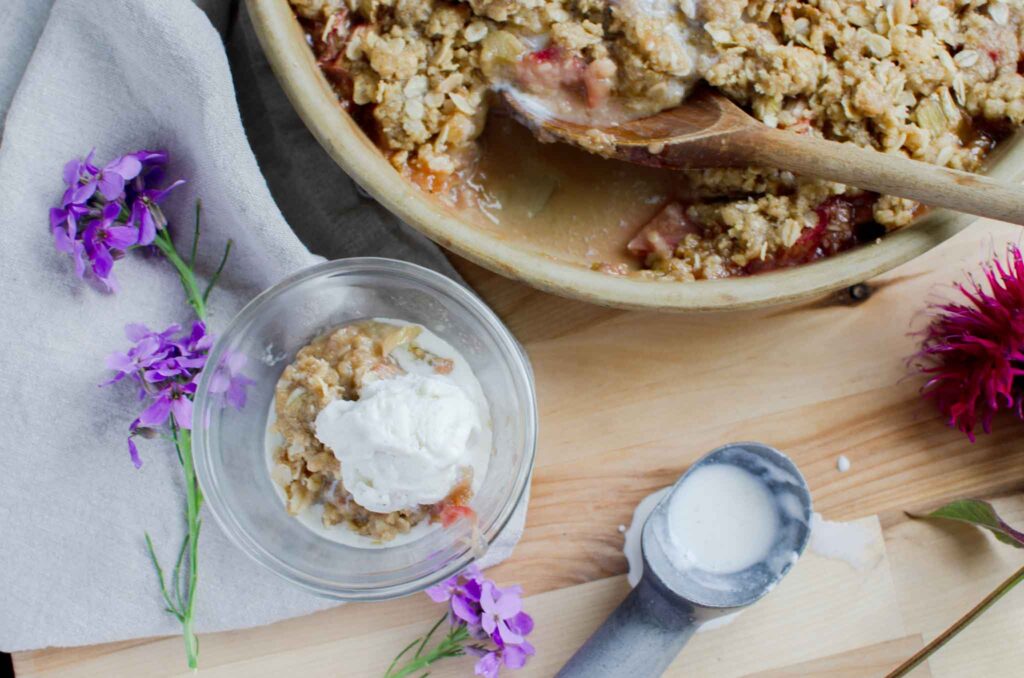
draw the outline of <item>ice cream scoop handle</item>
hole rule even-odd
[[[557,674],[556,678],[654,678],[661,676],[696,630],[699,625],[694,619],[691,607],[682,601],[672,599],[645,575],[639,583]]]

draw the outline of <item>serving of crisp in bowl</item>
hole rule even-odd
[[[698,81],[715,88],[770,126],[905,155],[925,162],[1017,181],[1024,173],[1017,126],[1024,122],[1024,78],[1018,72],[1021,11],[999,1],[958,6],[950,0],[803,2],[657,0],[602,2],[498,0],[420,0],[415,2],[320,0],[246,0],[257,34],[285,91],[308,127],[340,167],[393,213],[440,244],[492,270],[557,294],[617,307],[688,311],[752,308],[813,298],[880,274],[930,249],[971,223],[972,217],[767,168],[733,168],[680,172],[624,164],[557,143],[542,143],[510,116],[499,95],[511,87],[545,103],[552,116],[600,123],[642,117],[680,104]]]

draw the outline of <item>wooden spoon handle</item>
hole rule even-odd
[[[839,182],[875,192],[912,199],[932,207],[943,207],[958,211],[1024,225],[1024,188],[984,176],[945,168],[897,155],[865,149],[848,143],[841,143],[775,129],[766,131],[762,128],[737,143],[747,144],[741,153],[753,163],[792,171],[796,174]]]

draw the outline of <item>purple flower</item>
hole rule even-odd
[[[125,327],[126,336],[134,343],[127,351],[112,353],[107,360],[107,366],[116,373],[103,386],[127,379],[134,381],[139,387],[140,398],[149,402],[130,427],[129,452],[134,465],[141,465],[137,448],[132,438],[154,427],[166,424],[170,416],[174,416],[174,424],[183,430],[192,428],[193,400],[198,376],[204,367],[213,339],[207,332],[204,323],[197,321],[184,334],[180,325],[173,324],[161,332],[155,332],[140,324],[131,324]]]
[[[208,351],[213,342],[213,338],[206,333],[205,324],[200,321],[195,321],[192,326],[189,334],[174,340],[165,339],[168,352],[159,360],[154,362],[146,372],[143,379],[154,384],[177,377],[185,377],[190,379],[205,366]]]
[[[486,678],[497,678],[503,665],[513,670],[523,668],[529,657],[535,655],[535,648],[528,642],[524,640],[521,644],[502,647],[491,650],[487,650],[472,646],[466,647],[467,653],[480,657],[474,666],[474,674]]]
[[[474,667],[474,674],[486,678],[497,678],[501,665],[501,658],[498,651],[491,651],[483,652]]]
[[[70,161],[64,167],[63,178],[67,186],[59,207],[51,209],[50,222],[55,248],[71,256],[78,276],[83,279],[88,271],[110,291],[116,290],[116,283],[112,275],[113,263],[132,247],[152,245],[158,231],[166,227],[167,221],[158,205],[172,189],[185,182],[179,180],[166,187],[159,187],[168,157],[166,152],[142,150],[116,158],[101,168],[94,163],[94,150],[85,157]]]
[[[145,168],[165,165],[168,159],[167,151],[157,150],[152,151],[143,149],[132,154],[141,164]]]
[[[206,332],[205,324],[201,321],[194,321],[189,334],[182,338],[177,344],[180,350],[184,353],[192,355],[199,354],[205,354],[213,344],[213,337]]]
[[[138,469],[143,465],[136,445],[132,436],[130,435],[127,440],[130,458],[135,468]]]
[[[108,356],[106,363],[108,368],[116,371],[115,376],[102,385],[108,385],[119,381],[126,377],[138,375],[151,366],[167,357],[172,348],[166,344],[167,335],[150,332],[144,325],[128,325],[125,331],[129,339],[137,343],[126,352],[116,352]],[[169,329],[176,332],[180,329],[178,325],[172,325]]]
[[[517,645],[509,645],[502,649],[502,657],[504,664],[511,669],[518,669],[524,667],[529,657],[535,655],[535,649],[532,644],[525,640]]]
[[[481,582],[483,578],[479,568],[475,565],[471,565],[463,572],[450,578],[439,584],[426,590],[427,595],[435,602],[449,602],[450,610],[453,619],[457,619],[472,625],[480,625],[480,602],[482,587]]]
[[[465,652],[478,657],[474,670],[475,674],[487,678],[497,678],[502,667],[513,669],[522,668],[535,653],[534,646],[524,638],[532,632],[534,625],[532,618],[522,610],[521,588],[517,586],[502,589],[487,579],[474,564],[463,572],[427,589],[426,593],[435,602],[447,602],[449,606],[448,620],[452,627],[464,629],[468,637],[461,647]]]
[[[77,277],[84,278],[86,267],[84,258],[85,250],[83,243],[78,237],[78,219],[88,212],[87,208],[79,205],[70,205],[65,208],[52,208],[50,212],[51,232],[54,238],[54,245],[57,250],[69,254],[73,260]]]
[[[91,263],[93,273],[113,291],[115,283],[111,277],[114,258],[122,256],[124,251],[136,243],[137,237],[135,229],[118,224],[117,218],[120,213],[120,206],[116,203],[108,203],[101,212],[100,218],[91,221],[83,233],[82,240],[85,254]]]
[[[532,620],[526,614],[524,619],[520,618],[522,611],[521,591],[517,586],[502,590],[489,581],[485,581],[483,585],[480,600],[480,606],[482,611],[480,624],[483,629],[494,641],[499,647],[509,644],[517,644],[523,642],[523,635],[517,632],[513,627],[520,628],[529,627],[532,631]]]
[[[142,164],[134,154],[130,154],[116,158],[101,169],[97,169],[92,163],[94,152],[90,152],[86,159],[70,161],[65,167],[64,179],[71,190],[70,203],[82,204],[89,200],[97,191],[108,201],[115,201],[124,190],[126,181],[134,179],[142,169]]]
[[[63,171],[63,178],[67,188],[62,200],[62,206],[75,205],[83,205],[95,193],[97,185],[96,176],[100,170],[93,163],[95,151],[94,149],[84,158],[74,159],[65,164]]]
[[[256,382],[244,375],[243,370],[247,362],[247,358],[243,353],[227,351],[212,375],[209,389],[210,393],[222,396],[225,402],[238,410],[244,408],[246,402],[247,388]]]
[[[98,192],[108,201],[115,201],[123,192],[126,182],[137,177],[142,168],[142,164],[135,154],[130,154],[116,158],[101,169],[92,164],[95,151],[91,151],[85,158],[72,160],[65,165],[63,176],[68,188],[63,201],[65,206],[71,204],[84,204]]]
[[[167,327],[164,331],[157,333],[150,330],[146,325],[139,323],[131,323],[125,326],[125,333],[127,338],[131,341],[137,343],[150,336],[158,337],[162,343],[166,343],[170,341],[173,336],[181,331],[181,327],[178,323],[173,323]]]
[[[141,246],[151,245],[155,240],[157,231],[161,229],[166,225],[166,221],[160,224],[154,216],[153,210],[146,203],[144,199],[140,198],[133,202],[131,210],[130,222],[137,227],[138,233],[137,244]],[[154,209],[159,209],[154,205]]]
[[[89,209],[82,205],[70,205],[60,208],[52,208],[50,211],[50,219],[51,229],[62,229],[68,237],[74,238],[79,230],[78,225],[80,219],[89,213]]]
[[[129,222],[138,228],[139,236],[138,245],[150,245],[155,238],[157,231],[166,227],[167,221],[159,205],[173,189],[185,183],[185,180],[178,180],[163,188],[157,188],[153,186],[163,180],[164,168],[168,158],[166,152],[141,150],[134,154],[142,166],[142,170],[125,192],[131,207],[131,216]]]
[[[137,420],[137,426],[151,427],[166,423],[170,414],[174,416],[175,423],[179,428],[192,429],[192,402],[191,397],[195,394],[196,387],[194,383],[183,384],[176,382],[170,382],[163,388],[157,392],[153,401],[139,416]]]
[[[513,633],[521,637],[525,637],[532,632],[534,625],[532,617],[526,613],[521,611],[514,616],[506,621],[507,626],[511,629]]]

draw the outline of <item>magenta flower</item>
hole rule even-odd
[[[933,305],[930,310],[935,315],[923,334],[922,348],[916,356],[918,370],[929,378],[922,390],[923,395],[933,401],[952,427],[959,429],[973,442],[977,426],[988,434],[995,413],[1001,410],[1011,411],[1019,418],[1024,418],[1024,382],[1020,378],[1024,373],[1024,261],[1018,246],[1009,245],[1005,263],[996,258],[982,269],[988,289],[974,279],[955,285],[966,300]]]

